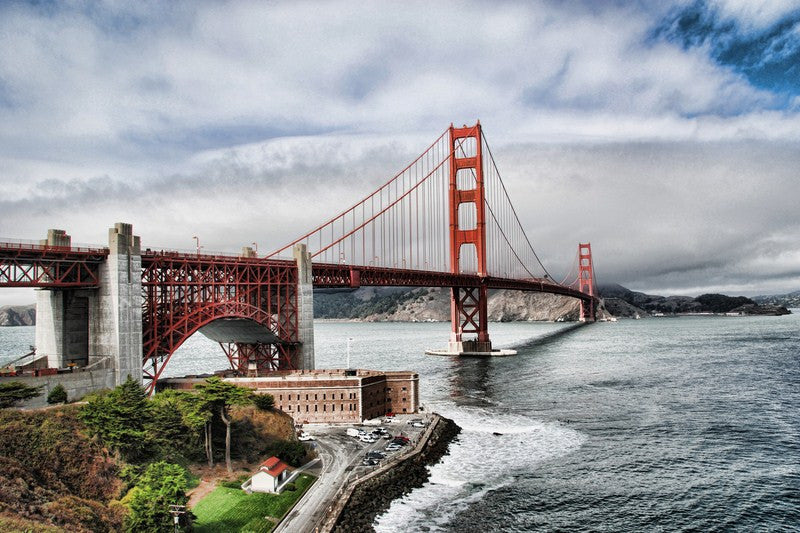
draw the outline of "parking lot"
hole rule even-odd
[[[298,505],[281,523],[275,531],[312,531],[319,521],[325,514],[350,479],[361,476],[378,468],[415,446],[431,419],[429,415],[421,414],[395,415],[392,422],[380,422],[380,425],[342,425],[308,424],[303,427],[303,432],[315,440],[306,441],[314,447],[322,461],[318,481],[311,487]],[[366,442],[358,437],[347,435],[347,429],[361,430],[367,435],[380,428],[384,428],[390,439],[376,435],[375,442]],[[400,445],[386,449],[398,436],[409,440],[405,445]],[[417,419],[422,423],[413,425],[408,423]]]

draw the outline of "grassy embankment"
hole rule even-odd
[[[194,533],[212,533],[222,531],[234,532],[235,531],[259,533],[271,531],[275,525],[288,511],[317,478],[307,474],[301,474],[295,481],[295,490],[286,490],[280,495],[260,493],[247,494],[238,487],[240,482],[224,483],[199,502],[192,510],[197,518],[194,524]]]

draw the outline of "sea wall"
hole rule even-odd
[[[29,408],[35,408],[47,406],[46,398],[52,389],[59,384],[63,386],[70,402],[78,400],[90,393],[107,388],[114,388],[116,373],[113,368],[98,368],[91,370],[78,370],[71,372],[49,375],[36,376],[32,375],[0,377],[0,383],[15,381],[21,382],[28,386],[42,387],[40,395],[18,403],[16,407]]]
[[[351,483],[345,491],[342,498],[323,526],[322,531],[332,531],[336,533],[374,531],[372,524],[376,516],[388,509],[392,501],[423,485],[429,477],[427,466],[437,463],[447,453],[450,442],[454,440],[461,430],[453,421],[435,414],[434,420],[413,451],[409,453],[399,462],[380,469]]]

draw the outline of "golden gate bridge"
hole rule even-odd
[[[545,268],[520,221],[479,123],[472,126],[450,127],[405,168],[373,192],[324,223],[261,258],[247,247],[240,256],[142,249],[129,224],[118,224],[111,230],[109,247],[73,247],[65,232],[54,231],[45,242],[35,243],[5,239],[0,241],[0,287],[34,287],[51,291],[50,300],[60,294],[63,315],[74,298],[87,298],[85,325],[101,322],[76,349],[87,352],[81,360],[89,364],[93,354],[104,349],[114,354],[118,373],[131,366],[119,362],[123,352],[143,363],[142,373],[152,389],[175,350],[199,329],[219,342],[235,371],[262,373],[313,366],[313,347],[310,357],[302,351],[313,345],[313,331],[304,333],[314,312],[308,308],[310,288],[353,288],[371,286],[443,287],[451,290],[450,352],[492,353],[487,307],[489,289],[506,289],[559,294],[580,300],[580,320],[594,321],[597,299],[590,243],[579,243],[577,260],[567,277],[557,283]],[[54,341],[48,364],[63,364],[68,348]],[[257,324],[260,329],[218,327],[230,322]],[[102,320],[117,320],[116,325],[102,325]]]

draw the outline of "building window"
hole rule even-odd
[[[318,405],[315,404],[315,408],[314,411],[317,412],[318,410]]]
[[[340,393],[340,399],[343,399],[344,398],[344,394],[342,393]]]
[[[316,393],[314,396],[315,401],[316,400],[318,399],[318,395]]]
[[[343,404],[340,404],[340,411],[343,411]]]
[[[282,401],[283,397],[282,395],[283,394],[279,395],[279,401]]]
[[[326,400],[326,395],[324,392],[323,396],[323,400]]]
[[[402,391],[406,391],[408,389],[406,387],[402,387]]]
[[[309,412],[309,408],[308,404],[306,404],[305,409],[306,412]]]
[[[406,398],[402,398],[402,402],[406,402]]]
[[[404,413],[408,411],[406,410],[408,409],[404,408],[402,410]]]
[[[326,412],[326,406],[327,405],[323,404],[323,411]]]
[[[288,401],[291,401],[292,397],[292,396],[290,393],[288,396]]]
[[[309,397],[309,395],[308,394],[304,395],[306,396],[306,401],[308,401]]]

